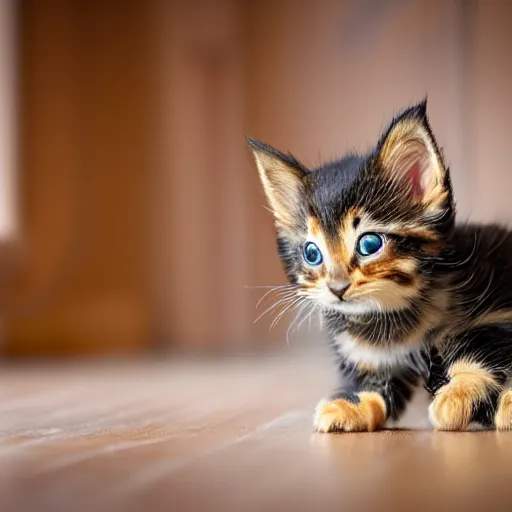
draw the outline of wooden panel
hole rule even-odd
[[[75,2],[52,0],[48,2],[23,2],[20,8],[21,62],[21,118],[22,259],[17,290],[7,306],[6,353],[33,355],[121,352],[145,348],[149,345],[147,237],[151,135],[149,124],[153,111],[150,10],[128,2],[121,10],[112,2]]]
[[[161,83],[162,102],[157,175],[157,204],[155,209],[154,268],[155,321],[156,335],[165,345],[184,350],[219,350],[240,348],[247,344],[251,334],[246,285],[251,283],[248,268],[250,264],[246,181],[249,170],[243,131],[243,112],[245,97],[243,75],[243,41],[241,34],[240,2],[227,0],[214,2],[202,1],[160,2]]]

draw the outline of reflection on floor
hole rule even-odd
[[[512,479],[512,433],[436,433],[428,431],[388,431],[371,434],[320,435],[312,433],[311,416],[316,401],[330,391],[334,377],[331,366],[318,358],[290,360],[255,358],[219,361],[175,361],[167,363],[129,363],[112,365],[3,368],[0,377],[0,501],[2,511],[81,511],[280,510],[479,510],[484,503],[487,511],[509,508],[509,486]]]

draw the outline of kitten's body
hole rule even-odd
[[[401,390],[388,406],[389,417],[396,421],[404,409],[414,387],[423,383],[432,395],[449,381],[447,371],[457,360],[473,361],[476,354],[479,365],[491,370],[496,383],[503,387],[511,376],[512,350],[512,267],[509,256],[512,252],[512,233],[498,226],[457,226],[452,235],[453,254],[433,267],[432,271],[441,281],[438,298],[423,303],[418,309],[389,313],[372,313],[351,317],[338,312],[326,312],[325,317],[328,333],[337,356],[344,383],[343,392],[362,387],[377,376],[385,376],[384,383],[393,375],[392,382]],[[486,398],[493,403],[486,403],[476,411],[470,421],[492,426],[498,392]],[[413,344],[403,343],[412,335]]]
[[[276,218],[279,252],[288,276],[298,295],[321,305],[330,340],[336,353],[342,385],[330,401],[321,401],[316,411],[315,424],[319,431],[373,430],[401,416],[416,386],[424,384],[433,397],[429,416],[435,427],[442,429],[466,429],[472,421],[504,429],[512,428],[512,392],[507,387],[512,365],[512,233],[497,226],[455,225],[455,211],[450,178],[426,118],[426,104],[421,104],[406,111],[394,120],[373,151],[367,156],[352,155],[310,172],[294,159],[260,143],[250,141],[265,189]],[[311,263],[304,254],[309,243],[321,261]],[[375,253],[366,254],[368,246],[372,251],[380,244]]]

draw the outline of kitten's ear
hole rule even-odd
[[[253,154],[266,195],[277,222],[283,226],[294,227],[297,223],[297,216],[304,206],[305,192],[303,179],[308,172],[297,160],[290,155],[286,155],[267,145],[253,139],[247,138],[247,143]]]
[[[378,166],[387,177],[406,186],[414,201],[420,202],[431,208],[436,209],[443,206],[451,194],[450,180],[440,152],[427,120],[426,101],[406,110],[395,119],[382,137],[378,145],[377,154]]]

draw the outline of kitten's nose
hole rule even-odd
[[[328,284],[328,287],[332,293],[336,295],[339,299],[342,299],[346,291],[349,287],[350,286],[350,282],[336,282]]]

